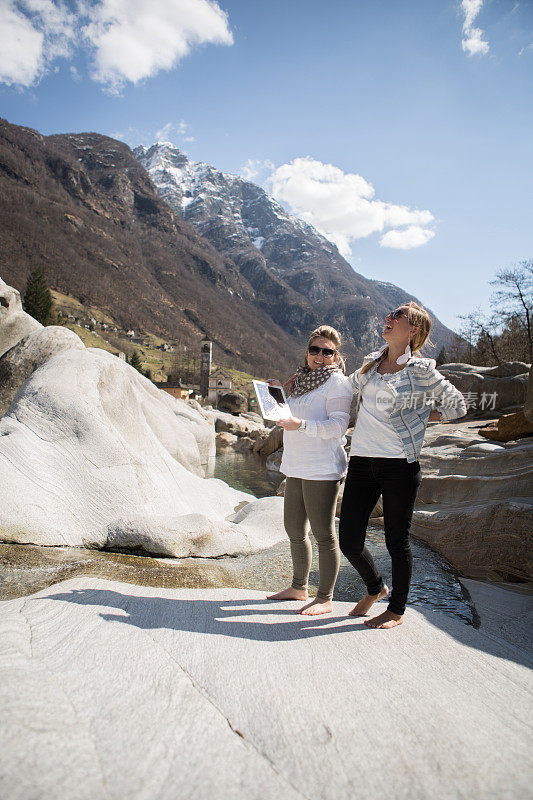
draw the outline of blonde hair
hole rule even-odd
[[[332,326],[323,324],[317,327],[310,335],[306,348],[306,354],[304,360],[304,367],[308,367],[307,358],[307,352],[309,347],[316,339],[321,337],[327,339],[333,343],[338,357],[338,364],[344,373],[345,369],[345,363],[340,351],[341,343],[341,337],[338,331],[334,328]]]
[[[426,309],[413,300],[398,307],[406,309],[409,324],[416,327],[416,330],[411,334],[409,343],[413,354],[419,351],[426,343],[431,346],[434,346],[429,338],[432,325],[432,321],[430,316]],[[376,364],[380,363],[388,357],[388,346],[377,360],[375,359],[362,367],[361,374],[365,374]]]

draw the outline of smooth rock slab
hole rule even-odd
[[[461,578],[461,582],[467,590],[481,622],[481,627],[484,632],[494,635],[527,652],[533,653],[533,598],[531,590],[519,584],[507,584],[507,588],[488,583]]]
[[[374,631],[346,616],[351,604],[336,602],[333,616],[311,619],[294,614],[294,604],[266,602],[262,593],[236,589],[192,590],[158,589],[77,577],[32,596],[0,603],[0,796],[15,800],[185,799],[258,798],[328,800],[382,796],[399,800],[474,798],[514,799],[528,794],[532,759],[527,737],[530,714],[531,661],[522,649],[437,613],[408,612],[404,626],[394,631]]]

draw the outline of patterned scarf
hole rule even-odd
[[[307,367],[299,367],[296,373],[287,383],[289,395],[293,397],[299,397],[317,388],[328,380],[334,372],[341,371],[338,365],[318,367],[314,369]]]

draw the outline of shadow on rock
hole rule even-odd
[[[67,592],[50,595],[46,598],[84,605],[92,605],[120,609],[124,614],[100,613],[101,618],[110,622],[119,622],[137,626],[142,629],[157,629],[164,628],[213,635],[220,635],[259,641],[290,641],[317,636],[370,630],[361,622],[348,622],[349,617],[329,615],[318,617],[301,616],[295,612],[300,606],[299,602],[294,604],[294,608],[280,608],[278,603],[264,599],[206,600],[187,600],[152,597],[133,596],[107,590],[75,589]],[[272,622],[272,616],[285,618],[277,623]],[[286,621],[287,616],[294,613],[295,621]],[[346,620],[346,625],[337,625],[341,620]],[[269,617],[269,621],[261,621],[261,617]]]
[[[343,614],[312,617],[298,615],[296,609],[281,607],[275,602],[259,598],[227,600],[188,600],[128,595],[109,590],[91,589],[75,589],[65,592],[49,595],[48,599],[90,606],[118,609],[123,613],[99,613],[103,620],[131,625],[147,630],[164,628],[195,633],[271,642],[294,641],[317,636],[372,632],[361,620],[355,621]],[[529,667],[533,667],[533,659],[527,651],[491,634],[460,623],[453,616],[420,608],[416,609],[427,621],[440,630],[467,646]],[[416,630],[416,618],[411,621],[408,609],[405,625],[399,630],[374,632],[380,636],[404,636]],[[375,608],[378,614],[386,605],[380,602]],[[294,620],[286,620],[294,612]],[[279,623],[272,620],[279,616]]]

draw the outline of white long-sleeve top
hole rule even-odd
[[[344,448],[353,390],[349,380],[340,372],[334,372],[327,381],[316,389],[299,397],[289,397],[288,402],[292,416],[306,421],[307,425],[304,431],[284,431],[284,451],[280,471],[288,477],[295,477],[310,480],[340,480],[346,472],[347,460]]]
[[[349,455],[378,458],[406,458],[401,438],[390,421],[390,412],[395,402],[395,396],[392,391],[392,385],[402,379],[400,373],[380,374],[375,370],[366,384],[359,407],[355,426],[352,436],[350,451]]]

